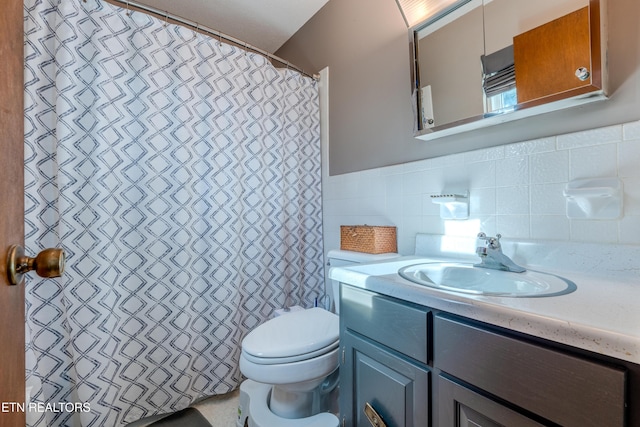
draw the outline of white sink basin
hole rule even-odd
[[[409,265],[398,270],[398,274],[404,278],[418,284],[438,289],[469,294],[514,297],[546,297],[567,294],[576,290],[577,286],[570,280],[551,274],[529,270],[522,273],[518,273],[475,267],[471,264],[450,262],[435,262]]]

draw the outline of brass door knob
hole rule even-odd
[[[9,250],[7,258],[7,274],[10,285],[17,285],[22,281],[24,274],[30,271],[35,270],[40,277],[49,278],[60,277],[64,271],[65,261],[65,254],[63,249],[59,248],[52,248],[43,250],[34,258],[25,255],[25,251],[23,247],[19,245],[13,245]]]

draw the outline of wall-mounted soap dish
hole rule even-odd
[[[468,219],[469,215],[469,193],[467,192],[464,194],[458,194],[454,193],[446,194],[431,195],[432,203],[440,205],[440,217],[443,219]]]
[[[588,179],[571,181],[567,184],[563,193],[567,201],[566,210],[568,219],[616,219],[622,217],[623,197],[622,183],[619,178],[600,178],[598,179]]]

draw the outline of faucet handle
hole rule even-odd
[[[500,244],[501,234],[496,234],[496,236],[495,237],[487,236],[484,232],[480,232],[479,234],[478,232],[477,238],[486,242],[490,248],[494,249],[498,249],[501,245]]]
[[[501,248],[500,239],[502,237],[500,234],[496,234],[496,236],[491,238],[488,240],[489,246],[493,249],[499,249]]]

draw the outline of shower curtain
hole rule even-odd
[[[67,268],[61,279],[28,279],[26,286],[27,332],[27,386],[31,388],[32,401],[53,405],[50,410],[28,412],[29,426],[119,426],[149,415],[182,409],[200,397],[232,391],[242,381],[238,366],[241,338],[285,303],[310,306],[323,290],[318,83],[293,71],[274,68],[264,57],[138,12],[131,13],[100,0],[25,0],[25,136],[26,246],[32,251],[47,247],[63,246],[67,254]],[[77,411],[68,411],[67,402],[85,404]]]

